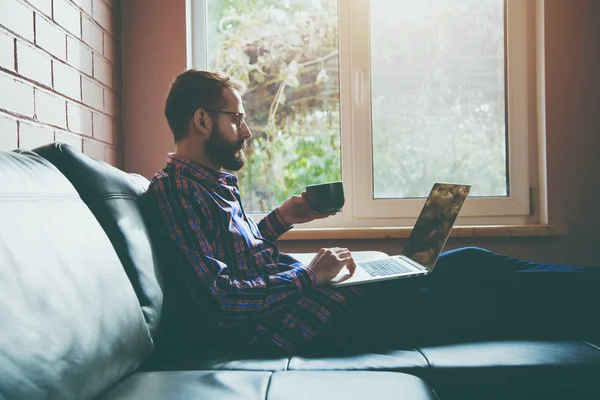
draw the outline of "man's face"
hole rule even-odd
[[[245,165],[246,159],[243,151],[246,147],[246,141],[244,138],[237,140],[228,139],[228,137],[220,131],[218,124],[213,124],[210,136],[206,143],[206,147],[207,151],[217,164],[230,171],[238,171]]]
[[[212,112],[212,126],[209,139],[206,142],[206,149],[209,156],[214,160],[216,164],[227,170],[236,171],[240,170],[245,164],[246,160],[244,150],[246,147],[246,140],[253,136],[244,122],[240,124],[236,117],[230,114],[224,113]],[[223,92],[224,105],[220,110],[225,112],[234,113],[245,114],[240,94],[237,90],[229,89],[225,89]]]

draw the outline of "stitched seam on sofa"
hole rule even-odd
[[[0,196],[0,200],[4,201],[5,200],[11,201],[20,200],[76,200],[81,201],[80,197],[76,195],[53,194],[43,193],[39,193],[25,194],[21,193],[17,194],[10,194],[2,193]]]
[[[124,193],[112,193],[102,197],[103,200],[122,199],[138,200],[141,198],[140,197]]]
[[[586,344],[598,350],[600,350],[600,347],[598,346],[583,340],[581,340],[581,342]]]
[[[275,372],[271,372],[267,385],[266,391],[265,394],[265,400],[267,400],[269,396],[269,391],[272,379]]]
[[[425,355],[419,348],[415,348],[416,352],[417,351],[423,356],[427,363],[428,367],[431,367],[431,365],[428,359]]]

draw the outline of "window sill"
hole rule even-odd
[[[295,228],[282,235],[279,239],[281,241],[304,240],[347,239],[387,239],[408,238],[412,230],[412,227],[375,227],[373,228],[317,228],[309,229]],[[451,237],[522,237],[545,236],[564,236],[568,234],[568,228],[564,226],[551,225],[482,225],[480,226],[455,226],[451,233]]]

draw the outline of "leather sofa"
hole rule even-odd
[[[445,344],[436,346],[365,351],[343,347],[290,356],[269,356],[256,351],[231,348],[208,342],[178,350],[168,336],[180,313],[175,292],[169,290],[168,275],[143,214],[140,200],[149,182],[139,175],[130,174],[79,153],[64,143],[54,143],[29,151],[0,152],[0,400],[59,399],[303,399],[338,398],[349,399],[600,399],[600,339],[575,337],[570,340],[514,340]],[[358,257],[373,256],[359,252]]]

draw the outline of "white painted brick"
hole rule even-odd
[[[47,16],[52,19],[52,0],[27,0],[30,4]]]
[[[117,148],[111,147],[107,147],[106,150],[105,159],[106,157],[106,162],[115,167],[120,168],[120,161],[119,152]]]
[[[106,35],[104,39],[104,57],[108,60],[114,64],[117,60],[117,56],[118,56],[115,52],[115,48],[114,39],[108,35]]]
[[[86,135],[91,137],[93,132],[92,123],[92,113],[89,109],[82,107],[70,102],[67,102],[67,109],[68,129],[73,132],[80,134]]]
[[[22,40],[17,40],[17,69],[19,74],[29,79],[33,80],[49,87],[52,87],[52,75],[51,58],[39,50],[26,44]]]
[[[113,123],[110,117],[103,114],[97,113],[93,113],[93,137],[98,140],[112,144],[113,142]]]
[[[52,128],[39,125],[34,125],[20,121],[19,126],[19,148],[24,149],[31,149],[51,143],[54,141],[54,132]]]
[[[53,61],[54,85],[54,89],[58,92],[66,96],[79,101],[81,100],[81,88],[80,73],[76,70],[58,61]]]
[[[15,71],[14,64],[14,37],[6,33],[0,29],[0,67],[5,68],[12,71]]]
[[[68,133],[64,131],[55,131],[55,142],[62,142],[67,144],[71,146],[80,152],[82,151],[82,138],[76,135]]]
[[[94,0],[93,7],[93,16],[94,20],[108,32],[111,36],[113,35],[112,28],[112,10],[107,4],[100,0]]]
[[[81,37],[81,13],[79,9],[66,0],[54,0],[54,21],[66,30],[77,37]]]
[[[90,16],[92,16],[92,0],[72,0],[75,4],[81,8],[84,12]]]
[[[110,88],[112,88],[113,83],[113,79],[112,64],[109,63],[100,56],[94,53],[94,77],[99,81]]]
[[[70,37],[67,37],[67,60],[70,65],[90,76],[92,76],[93,71],[93,67],[92,52],[89,48],[83,45],[78,39],[74,39]]]
[[[62,60],[66,60],[66,35],[63,31],[56,27],[53,23],[49,22],[38,14],[36,14],[36,35],[35,43],[56,57]]]
[[[82,19],[82,34],[81,39],[86,43],[93,49],[100,54],[103,54],[103,33],[101,29],[90,19],[86,15]]]
[[[3,25],[10,30],[30,41],[33,42],[34,38],[33,10],[20,1],[18,0],[2,0],[2,3],[0,15],[0,25]]]
[[[113,92],[107,89],[104,89],[104,112],[114,118],[120,118],[120,113],[121,109],[120,98]]]
[[[65,129],[66,129],[66,109],[65,100],[53,94],[36,89],[35,93],[36,115],[38,121]]]
[[[105,159],[105,145],[101,143],[88,139],[83,139],[83,152],[90,157],[104,161]]]
[[[26,83],[17,81],[10,77],[1,73],[0,74],[0,96],[0,109],[8,110],[12,112],[30,117],[34,117],[34,90],[32,86]]]
[[[82,102],[87,105],[91,107],[99,110],[103,110],[103,92],[102,87],[98,84],[82,76]]]
[[[15,119],[0,115],[0,150],[10,151],[17,148],[18,133],[17,128],[17,122]]]

